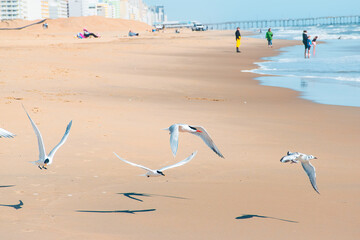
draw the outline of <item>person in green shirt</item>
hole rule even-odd
[[[265,36],[268,42],[268,47],[271,47],[272,49],[272,44],[273,32],[272,34],[271,29],[270,27],[266,33],[266,36]]]

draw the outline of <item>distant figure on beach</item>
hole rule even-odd
[[[83,35],[84,34],[80,32],[75,36],[80,39],[84,39],[86,37]]]
[[[312,45],[311,36],[308,36],[306,47],[305,53],[307,49],[307,57],[310,58],[310,50]],[[305,54],[305,59],[306,57],[306,52]]]
[[[313,51],[313,56],[315,56],[316,40],[317,42],[318,36],[315,36],[312,41]]]
[[[131,37],[135,36],[139,36],[139,33],[135,33],[131,30],[130,29],[128,35]]]
[[[45,23],[41,26],[43,26],[43,29],[48,29],[48,25],[49,24]]]
[[[307,32],[308,31],[304,30],[302,35],[303,39],[303,43],[305,47],[305,51],[304,56],[306,59],[307,47],[307,41],[308,39]]]
[[[271,47],[272,49],[272,44],[273,32],[272,34],[271,29],[270,27],[266,33],[266,36],[265,36],[268,42],[268,47]]]
[[[236,39],[236,52],[240,53],[238,52],[240,52],[239,48],[241,44],[241,36],[240,29],[238,26],[237,29],[235,33]]]
[[[83,32],[83,34],[85,38],[87,38],[91,36],[96,38],[100,37],[99,36],[95,34],[90,32],[86,29],[84,27]]]

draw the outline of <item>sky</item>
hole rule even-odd
[[[297,0],[143,0],[150,5],[164,5],[166,13],[169,21],[199,21],[203,23],[210,23],[230,21],[273,19],[293,18],[314,17],[331,16],[360,15],[360,0],[305,0],[301,1]]]

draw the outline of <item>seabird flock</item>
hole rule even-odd
[[[175,157],[178,149],[179,135],[180,132],[185,132],[193,134],[201,138],[209,148],[215,152],[219,157],[224,158],[223,154],[219,150],[205,129],[200,126],[192,126],[185,124],[172,124],[169,128],[163,129],[169,131],[170,137],[170,146],[174,157]],[[33,129],[37,137],[39,152],[39,160],[30,162],[42,169],[47,169],[48,165],[52,164],[55,153],[66,141],[69,135],[72,124],[72,121],[70,121],[60,142],[52,149],[48,155],[45,153],[45,148],[41,134],[35,123],[34,123],[23,105],[26,114],[29,119]],[[316,176],[315,167],[309,161],[317,158],[311,155],[307,155],[299,152],[292,152],[288,151],[286,156],[281,158],[279,162],[285,163],[290,162],[291,164],[300,162],[309,179],[312,186],[317,193],[319,192],[316,182]],[[124,162],[133,166],[141,168],[147,171],[143,176],[150,177],[154,177],[165,176],[163,172],[165,170],[181,166],[191,161],[196,155],[198,151],[194,151],[190,156],[183,160],[174,164],[157,169],[152,169],[123,159],[114,152],[115,156]],[[0,138],[12,138],[16,135],[0,127]]]

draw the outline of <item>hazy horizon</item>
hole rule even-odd
[[[164,5],[167,16],[169,21],[186,21],[193,20],[200,21],[204,23],[211,23],[229,21],[235,21],[265,19],[298,18],[332,16],[359,15],[360,1],[356,0],[347,0],[330,2],[326,0],[321,0],[309,2],[296,1],[289,3],[289,1],[281,0],[274,0],[272,1],[264,0],[240,2],[237,0],[229,0],[225,1],[217,0],[212,0],[211,2],[204,0],[199,0],[195,1],[191,0],[174,1],[168,0],[145,0],[146,3],[150,5]]]

